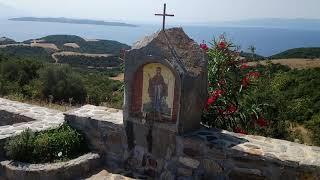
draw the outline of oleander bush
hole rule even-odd
[[[43,163],[52,162],[63,161],[75,158],[89,151],[85,143],[84,138],[82,135],[67,125],[65,124],[60,127],[56,129],[35,133],[30,130],[26,130],[19,135],[15,137],[11,138],[6,142],[5,149],[7,157],[14,160],[29,163]]]
[[[304,143],[311,145],[320,145],[320,90],[320,68],[304,69],[291,69],[287,66],[272,63],[269,60],[266,65],[249,65],[246,59],[240,58],[239,53],[233,44],[223,37],[213,42],[211,47],[201,43],[201,47],[209,57],[208,68],[209,77],[208,88],[209,93],[206,107],[203,114],[202,123],[208,126],[215,127],[245,134],[254,134]]]

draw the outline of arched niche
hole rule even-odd
[[[148,63],[140,66],[134,74],[134,79],[132,85],[133,95],[131,101],[131,106],[130,110],[132,116],[146,119],[147,121],[151,121],[163,123],[176,123],[178,115],[179,102],[180,92],[180,87],[179,85],[180,81],[179,77],[173,72],[171,68],[167,66],[160,63],[155,62],[153,63]]]

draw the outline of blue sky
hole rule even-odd
[[[320,0],[165,0],[78,0],[0,0],[0,3],[10,6],[30,16],[55,17],[61,17],[82,18],[108,20],[117,20],[133,22],[154,22],[159,20],[153,14],[162,11],[163,2],[168,2],[168,13],[174,13],[177,17],[170,18],[169,22],[173,23],[177,22],[192,23],[202,23],[222,21],[230,21],[248,19],[271,18],[307,18],[320,19]]]

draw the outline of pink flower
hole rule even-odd
[[[240,70],[244,70],[250,68],[248,67],[251,67],[246,64],[242,64],[240,67]]]
[[[233,104],[229,105],[229,106],[224,113],[225,115],[229,115],[235,113],[237,111],[237,107]]]
[[[250,72],[246,75],[250,77],[256,78],[256,79],[260,77],[260,73],[258,72]]]
[[[225,42],[223,41],[222,41],[218,43],[218,48],[223,49],[225,49],[227,46]]]
[[[268,123],[263,117],[259,117],[256,121],[257,124],[261,127],[265,127],[269,124]]]
[[[247,76],[245,76],[242,80],[242,82],[241,83],[244,88],[245,88],[249,85],[250,81],[249,77]]]
[[[212,97],[210,97],[207,101],[207,105],[212,105],[210,104],[216,103],[214,102],[218,99],[214,96]]]
[[[210,108],[208,107],[215,103],[218,98],[218,97],[213,96],[209,98],[208,98],[207,102],[205,106],[205,110],[208,110]]]
[[[224,91],[219,89],[214,91],[213,91],[212,95],[213,93],[213,96],[221,96],[224,92]]]
[[[208,99],[206,104],[205,109],[208,110],[209,106],[215,103],[218,98],[224,93],[222,90],[216,90],[211,94],[213,95],[209,98]]]
[[[204,50],[206,53],[209,49],[209,48],[205,43],[201,43],[200,46],[200,48]]]
[[[218,83],[219,86],[222,86],[226,84],[226,81],[224,80],[220,80]]]

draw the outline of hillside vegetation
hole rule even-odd
[[[74,55],[68,56],[62,55],[64,56],[55,56],[59,59],[59,63],[61,63],[68,64],[72,66],[76,66],[90,68],[120,68],[120,66],[122,63],[118,57],[118,56],[98,57],[93,57]]]
[[[0,45],[12,44],[17,43],[13,40],[5,37],[0,37]]]
[[[258,54],[254,54],[247,52],[241,51],[240,54],[240,56],[245,58],[250,61],[257,60],[263,60],[267,58]]]
[[[1,54],[8,57],[20,59],[35,59],[39,61],[48,62],[53,62],[53,60],[50,54],[51,54],[51,52],[50,50],[38,47],[22,46],[7,46],[9,47],[1,48],[0,49],[0,54]]]
[[[74,67],[67,65],[55,64],[41,61],[36,57],[31,57],[25,58],[13,56],[6,56],[0,52],[0,95],[11,99],[36,101],[72,105],[80,105],[86,103],[97,105],[108,105],[109,107],[120,108],[122,107],[122,92],[122,82],[113,80],[110,79],[110,76],[116,76],[121,72],[119,70],[104,70],[86,69]]]
[[[281,122],[282,126],[272,127],[270,130],[273,137],[291,140],[299,140],[299,142],[310,144],[320,145],[320,80],[320,68],[304,69],[290,69],[289,67],[278,64],[269,64],[266,66],[258,65],[257,69],[264,73],[256,84],[255,87],[250,90],[247,97],[242,100],[245,103],[259,102],[260,103],[268,104],[270,107],[266,118]],[[311,136],[312,142],[306,142],[306,135],[300,131],[292,130],[298,125],[306,128],[310,131],[307,136]]]
[[[118,41],[104,40],[86,41],[86,40],[78,36],[70,35],[50,35],[52,36],[48,36],[41,38],[37,39],[42,42],[55,44],[60,50],[65,51],[70,51],[86,53],[107,54],[114,54],[118,55],[121,49],[130,49],[130,46],[117,42]],[[80,48],[74,48],[66,46],[63,45],[67,43],[74,43],[80,46]],[[34,40],[26,40],[28,41],[24,41],[24,43],[30,43]]]
[[[313,47],[311,48],[298,48],[290,49],[274,55],[267,57],[262,56],[257,54],[254,54],[246,52],[240,52],[240,56],[245,58],[250,61],[255,60],[275,59],[299,59],[297,58],[306,59],[313,59],[320,58],[320,47]]]
[[[320,48],[294,48],[296,49],[291,49],[280,53],[272,56],[271,55],[270,59],[281,59],[298,58],[302,58],[309,59],[320,58]]]

